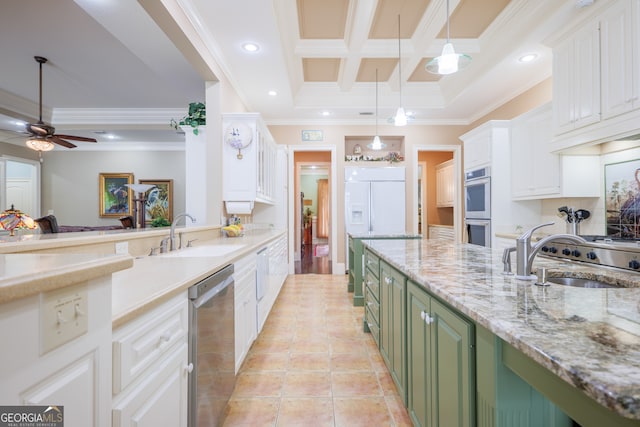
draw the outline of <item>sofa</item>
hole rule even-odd
[[[60,233],[69,232],[97,231],[112,230],[116,230],[128,228],[132,228],[132,217],[126,216],[119,219],[121,223],[120,225],[92,226],[80,226],[58,225],[56,217],[53,215],[48,215],[34,220],[37,223],[42,234]]]

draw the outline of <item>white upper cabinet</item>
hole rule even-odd
[[[553,99],[554,125],[555,133],[560,134],[600,121],[600,57],[599,26],[597,21],[589,23],[579,30],[553,50]]]
[[[605,12],[601,19],[601,49],[602,59],[601,63],[602,77],[602,114],[604,120],[640,107],[640,101],[639,97],[640,85],[640,0],[621,0]]]
[[[512,195],[513,199],[528,199],[553,194],[558,194],[560,190],[559,185],[559,156],[550,152],[550,144],[552,139],[551,120],[551,112],[550,103],[545,106],[535,109],[512,120],[511,137]]]
[[[460,137],[464,143],[464,170],[467,171],[489,165],[491,163],[492,147],[492,138],[493,134],[489,125],[485,125],[477,128]]]
[[[277,151],[275,142],[260,117],[257,113],[223,114],[223,200],[227,203],[227,213],[250,213],[243,211],[235,211],[229,206],[238,206],[242,209],[254,202],[273,204],[276,190],[275,182],[276,172]]]
[[[554,131],[553,150],[559,152],[570,148],[625,138],[638,133],[640,117],[640,0],[612,0],[595,4],[577,27],[566,27],[553,43],[553,108],[554,114],[553,127]]]
[[[601,186],[600,161],[598,156],[577,156],[559,155],[551,152],[552,145],[551,118],[550,104],[545,105],[513,119],[511,130],[511,166],[512,198],[516,200],[539,199],[567,197],[601,197]]]
[[[454,170],[454,166],[453,159],[436,165],[435,169],[436,173],[436,205],[438,208],[445,207],[453,207],[454,203],[455,193]]]

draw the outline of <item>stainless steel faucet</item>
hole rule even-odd
[[[586,240],[579,236],[570,234],[554,234],[541,239],[534,245],[531,244],[531,238],[534,231],[545,226],[553,225],[555,223],[551,222],[535,226],[516,239],[517,270],[515,278],[527,280],[533,280],[537,277],[532,275],[532,265],[534,260],[540,249],[549,243],[555,241],[566,241],[576,243],[586,243]]]
[[[504,249],[502,258],[503,266],[503,274],[506,275],[513,275],[513,273],[511,267],[511,253],[516,251],[516,247],[509,247]]]
[[[180,213],[174,217],[173,221],[171,225],[169,240],[169,250],[172,251],[176,249],[175,246],[175,227],[177,223],[178,220],[184,217],[186,217],[190,218],[192,222],[196,222],[196,219],[187,213]]]

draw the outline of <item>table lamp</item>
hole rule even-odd
[[[37,225],[33,219],[19,210],[15,209],[12,203],[11,208],[0,213],[0,228],[10,231],[10,236],[14,236],[15,230],[16,228],[21,229],[36,229]]]
[[[134,228],[145,228],[145,207],[144,203],[146,200],[145,196],[147,191],[155,187],[155,185],[145,184],[124,184],[136,193],[138,193],[138,198],[134,198],[133,201],[135,202],[134,207],[134,217],[135,221]]]

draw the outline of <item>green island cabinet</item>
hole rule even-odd
[[[422,286],[407,278],[405,274],[365,247],[364,251],[365,263],[364,295],[366,302],[364,313],[364,331],[371,332],[414,425],[422,427],[575,427],[574,419],[581,427],[640,426],[639,421],[624,418],[610,411],[486,329],[471,320]]]
[[[409,414],[415,426],[475,426],[475,379],[474,324],[456,313],[412,281],[407,281],[407,345],[408,375],[407,391],[408,399],[407,406]]]
[[[348,234],[348,266],[348,292],[354,292],[353,301],[354,306],[363,306],[365,302],[364,293],[364,287],[363,282],[365,277],[364,250],[363,241],[370,240],[408,239],[421,239],[421,235],[414,235],[410,234],[404,235],[354,235]]]

